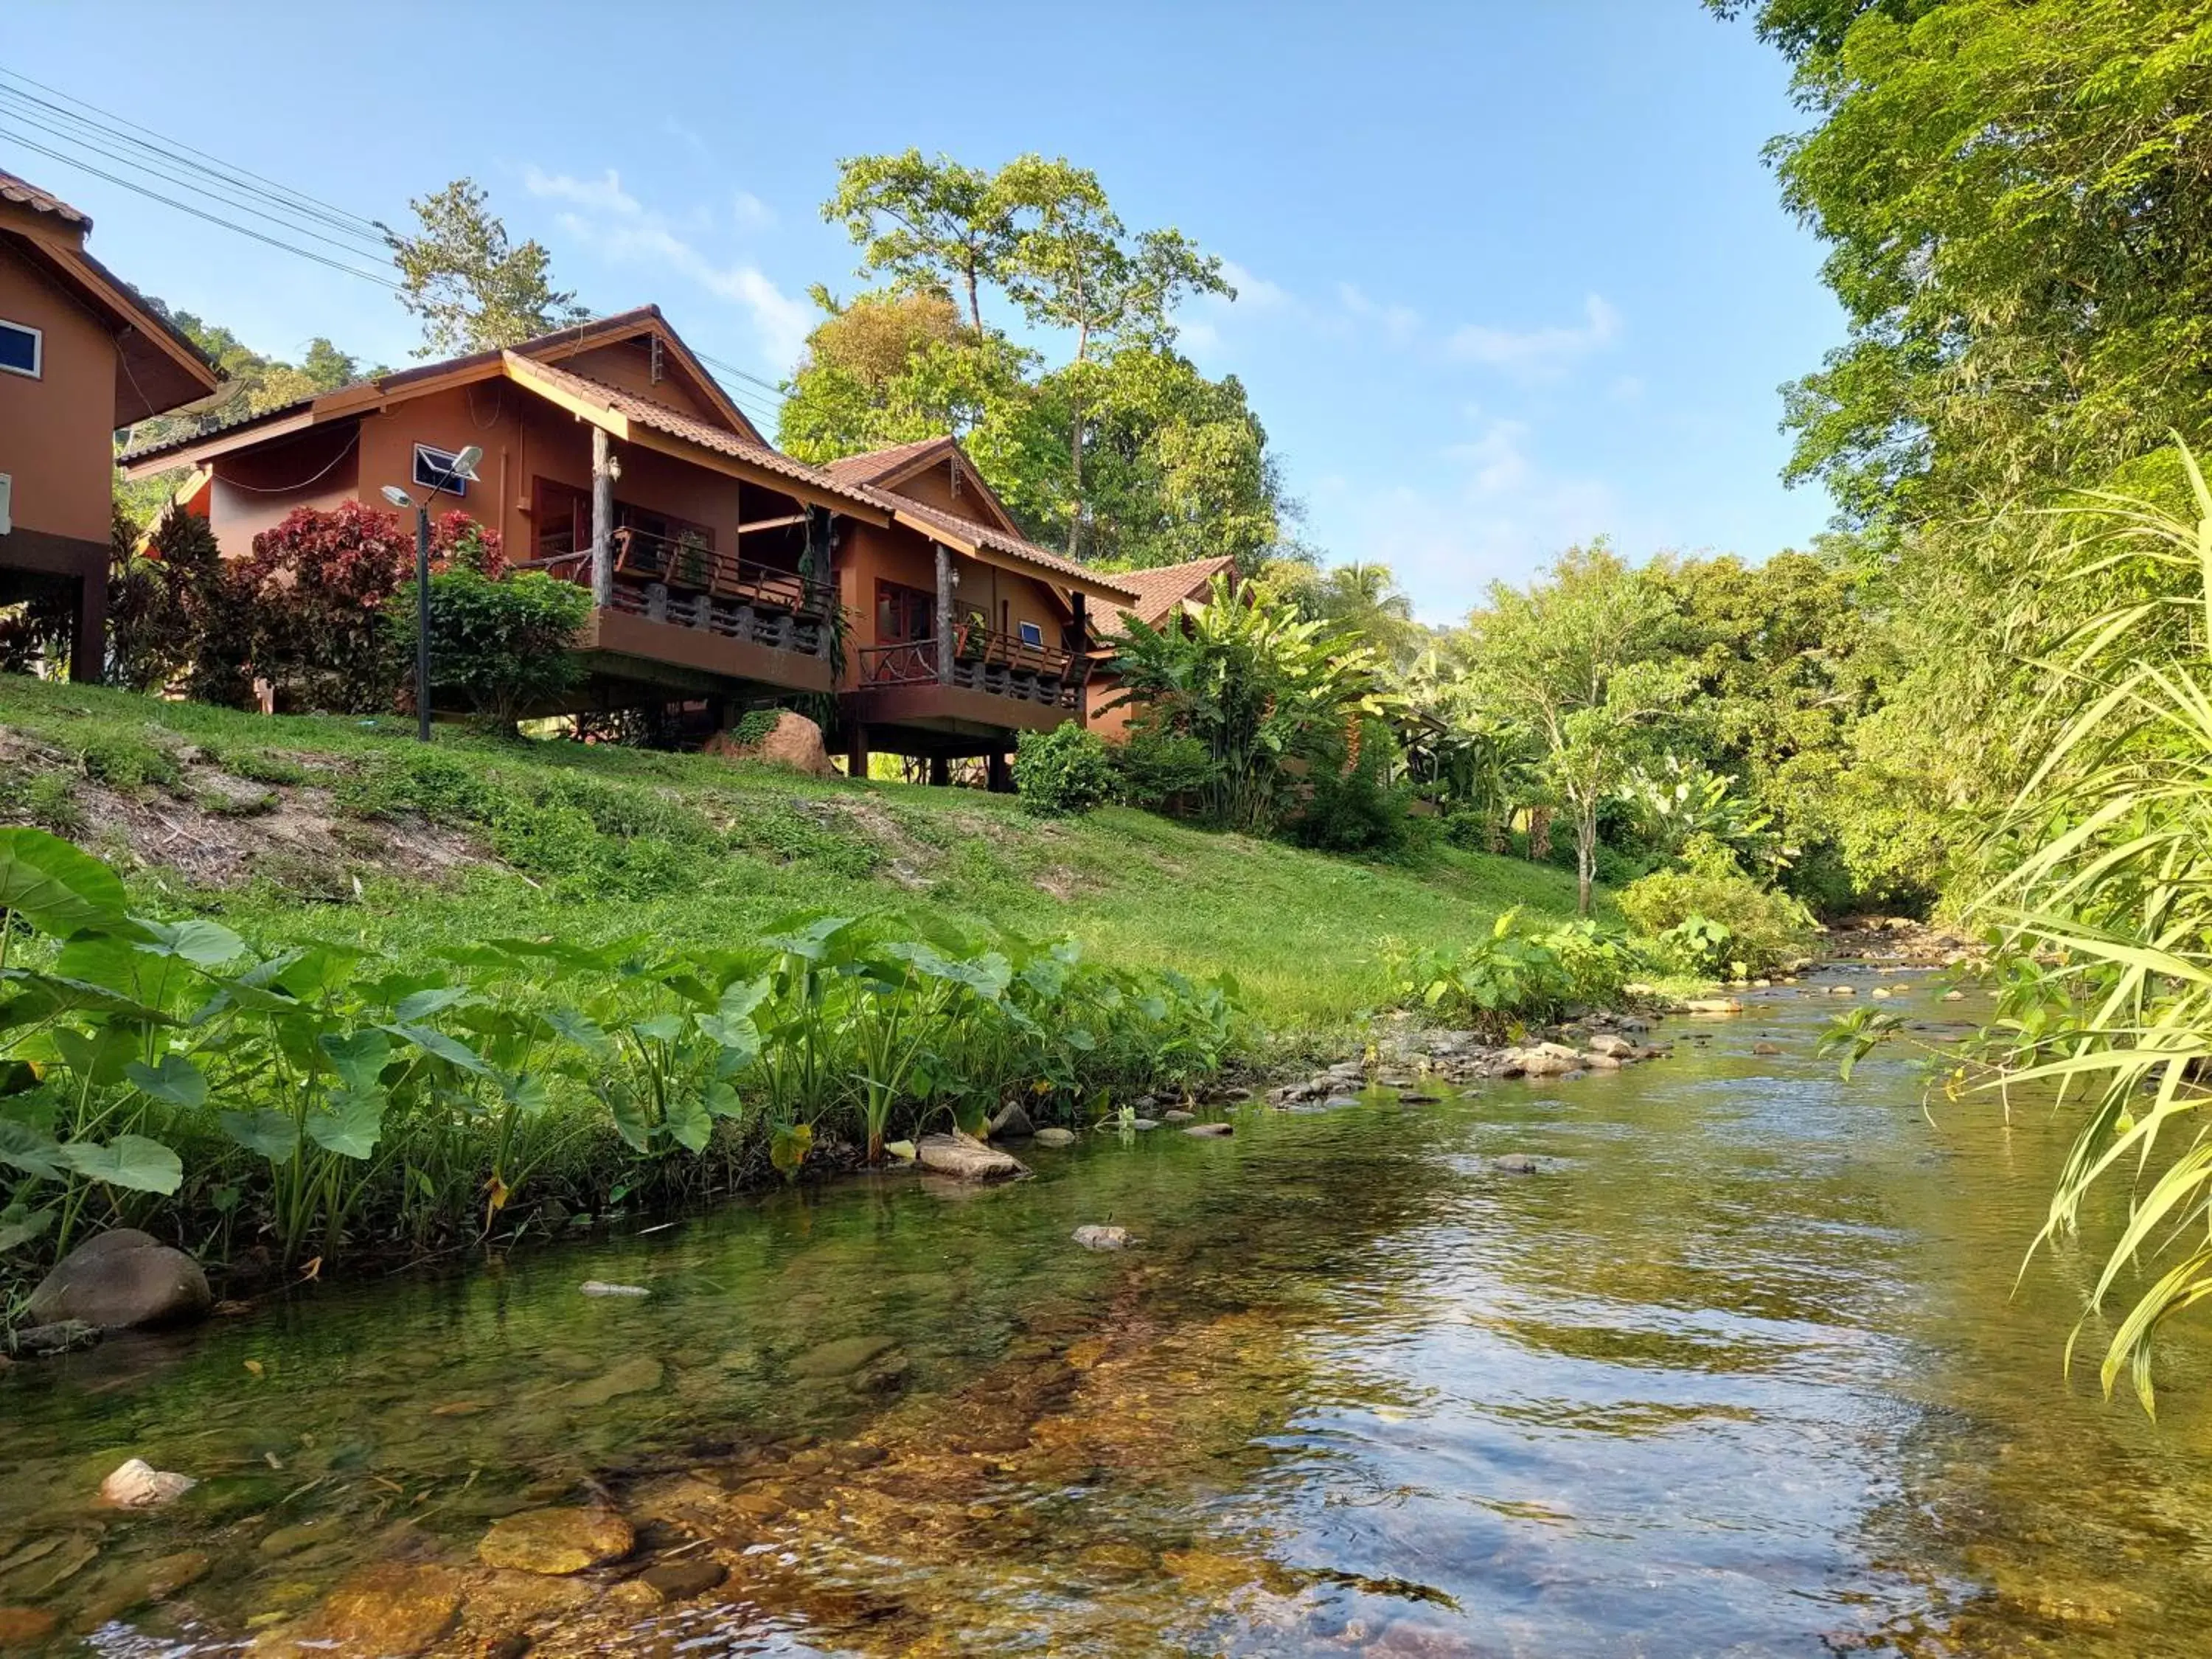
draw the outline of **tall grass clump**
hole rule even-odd
[[[2107,1395],[2125,1372],[2147,1412],[2154,1405],[2151,1364],[2154,1340],[2168,1322],[2212,1294],[2212,1125],[2205,1114],[2212,1083],[2212,495],[2193,455],[2181,450],[2187,508],[2107,493],[2089,495],[2057,514],[2051,551],[2060,578],[2113,592],[2118,600],[2056,642],[2041,660],[2053,736],[1987,847],[1993,872],[1972,911],[2002,929],[2001,1002],[1974,1057],[1991,1068],[1990,1086],[2045,1085],[2081,1118],[2049,1208],[2040,1243],[2094,1235],[2105,1257],[2074,1343],[2106,1309],[2117,1307],[2100,1370]]]

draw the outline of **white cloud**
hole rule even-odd
[[[1297,302],[1288,290],[1231,259],[1223,259],[1222,275],[1237,293],[1237,304],[1257,311],[1297,309]]]
[[[1479,602],[1491,580],[1521,583],[1565,548],[1609,532],[1629,532],[1617,493],[1602,480],[1555,472],[1534,453],[1532,428],[1520,420],[1477,415],[1470,435],[1437,452],[1439,465],[1431,478],[1403,482],[1362,500],[1348,535],[1334,540],[1340,557],[1388,563],[1414,600],[1421,619],[1435,624],[1455,621]]]
[[[754,264],[742,261],[720,263],[673,229],[665,215],[648,208],[625,190],[614,169],[596,179],[548,173],[532,166],[525,171],[524,186],[534,198],[570,204],[556,221],[563,231],[610,264],[656,265],[672,270],[744,313],[754,332],[764,367],[781,375],[796,361],[814,317],[808,304],[785,294]]]
[[[1378,325],[1387,339],[1395,344],[1405,344],[1419,332],[1422,320],[1418,311],[1405,306],[1376,302],[1352,283],[1339,283],[1337,289],[1338,298],[1344,309],[1355,318]]]
[[[739,190],[735,192],[732,202],[733,216],[739,228],[749,231],[766,228],[773,226],[777,219],[773,209],[748,191]]]
[[[1553,325],[1522,331],[1473,324],[1457,328],[1446,342],[1447,352],[1459,360],[1501,369],[1528,379],[1555,375],[1569,365],[1607,346],[1619,336],[1622,320],[1617,309],[1595,293],[1585,298],[1583,323],[1571,325]]]

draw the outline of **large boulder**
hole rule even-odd
[[[965,1180],[986,1182],[1018,1177],[1028,1174],[1027,1168],[1012,1156],[957,1133],[951,1135],[934,1134],[923,1137],[917,1144],[918,1162],[927,1170]]]
[[[28,1323],[45,1324],[76,1321],[106,1329],[185,1322],[206,1316],[214,1302],[204,1270],[189,1255],[134,1229],[117,1229],[99,1235],[73,1250],[53,1268],[32,1292],[26,1310]]]
[[[706,752],[782,766],[814,776],[830,776],[837,775],[825,748],[820,726],[811,720],[789,710],[780,711],[773,726],[756,743],[740,744],[732,730],[718,733],[705,744]]]

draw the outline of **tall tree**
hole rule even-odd
[[[823,209],[825,220],[843,224],[861,252],[860,275],[888,276],[902,289],[927,292],[957,285],[967,301],[969,325],[980,336],[984,331],[980,295],[984,283],[998,281],[1015,240],[1013,205],[994,176],[941,155],[932,161],[911,148],[902,154],[857,156],[840,160],[837,188]]]
[[[529,338],[586,320],[591,313],[574,303],[574,293],[552,287],[548,250],[533,240],[512,246],[502,222],[487,210],[487,193],[465,177],[431,196],[410,202],[420,228],[408,236],[381,226],[401,280],[400,303],[424,325],[425,343],[413,354],[418,357],[447,356],[515,345]]]
[[[1666,593],[1644,572],[1630,566],[1601,542],[1568,550],[1526,590],[1493,582],[1485,606],[1471,614],[1456,646],[1482,700],[1496,714],[1530,729],[1542,750],[1544,775],[1576,821],[1579,911],[1587,915],[1594,881],[1599,807],[1617,790],[1645,736],[1687,689],[1682,668],[1664,659],[1676,613]]]

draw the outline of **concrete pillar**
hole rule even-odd
[[[855,779],[864,779],[868,775],[870,756],[866,727],[856,722],[851,726],[848,738],[848,775]]]
[[[72,683],[98,685],[104,678],[106,648],[106,597],[105,572],[86,574],[80,581],[78,600],[75,610],[70,672]]]
[[[945,787],[950,785],[951,780],[949,759],[940,754],[927,757],[927,781],[930,786]]]
[[[1008,755],[1002,752],[994,752],[987,757],[988,785],[988,792],[995,793],[1012,793],[1015,788]]]

